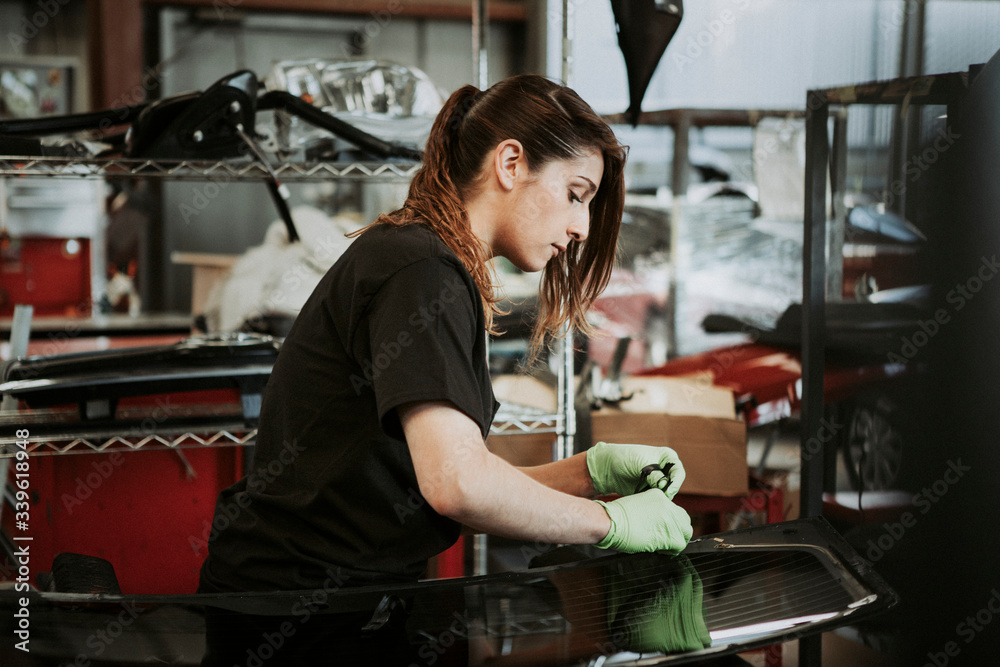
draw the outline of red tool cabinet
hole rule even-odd
[[[0,316],[12,316],[15,304],[32,304],[36,315],[78,316],[91,313],[91,238],[71,238],[29,237],[0,240]]]
[[[39,573],[50,571],[55,554],[69,552],[97,556],[112,563],[123,593],[150,594],[193,593],[197,586],[199,569],[203,560],[217,493],[240,477],[243,454],[242,447],[201,447],[197,449],[116,451],[106,453],[30,456],[30,519],[28,532],[16,530],[13,511],[4,511],[3,526],[8,535],[30,535],[30,574],[33,585]],[[179,454],[183,454],[195,474],[192,478]]]

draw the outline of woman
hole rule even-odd
[[[413,581],[423,573],[427,559],[453,544],[464,527],[517,539],[602,546],[631,551],[683,548],[691,534],[690,519],[671,500],[683,479],[683,469],[672,450],[634,445],[601,445],[567,460],[518,470],[487,451],[484,442],[497,407],[488,375],[486,337],[498,305],[488,260],[501,255],[526,272],[544,270],[534,345],[568,321],[586,332],[585,310],[608,283],[623,208],[625,151],[606,124],[573,91],[533,74],[510,78],[483,92],[467,85],[453,94],[439,114],[426,145],[424,166],[414,177],[405,206],[370,225],[318,285],[284,342],[265,393],[251,473],[219,496],[216,525],[201,574],[201,592],[298,590]],[[590,500],[598,493],[627,496],[609,503]],[[670,471],[646,475],[651,464]]]

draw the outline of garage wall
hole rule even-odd
[[[1000,3],[993,1],[985,2],[981,0],[955,0],[944,2],[940,1],[928,2],[927,11],[928,31],[925,52],[926,72],[964,71],[970,63],[986,63],[1000,47]]]

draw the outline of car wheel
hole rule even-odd
[[[881,397],[876,399],[854,401],[847,406],[846,428],[842,442],[843,458],[851,487],[856,490],[876,491],[896,488],[903,460],[903,449],[904,439],[898,424],[898,416],[891,402]]]

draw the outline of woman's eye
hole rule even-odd
[[[572,202],[582,203],[582,198],[578,197],[576,193],[571,190],[569,192],[569,200]]]

